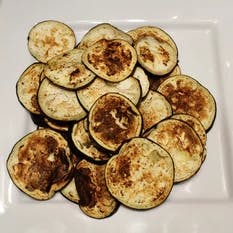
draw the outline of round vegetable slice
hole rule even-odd
[[[180,182],[186,180],[190,178],[200,169],[202,162],[203,150],[203,146],[199,137],[192,127],[191,127],[186,123],[182,121],[174,119],[167,119],[160,122],[153,128],[147,134],[147,138],[148,138],[162,146],[171,156],[174,162],[175,170],[175,177],[174,182]]]
[[[16,186],[29,196],[39,200],[46,200],[51,198],[54,194],[68,183],[73,169],[73,165],[70,158],[70,150],[67,141],[58,133],[49,129],[39,129],[28,134],[18,141],[13,148],[7,160],[7,169],[12,180]]]
[[[78,193],[80,198],[79,205],[81,210],[87,215],[91,217],[100,219],[107,217],[111,215],[115,212],[119,205],[117,200],[111,195],[107,188],[105,180],[105,165],[99,165],[83,160],[78,163],[76,167],[75,178],[75,182]]]
[[[105,176],[107,187],[113,196],[126,206],[137,209],[147,209],[155,207],[165,201],[169,194],[173,186],[174,172],[174,165],[171,156],[159,145],[145,138],[133,138],[122,146],[118,154],[114,155],[107,163],[105,171]]]
[[[82,59],[83,63],[98,76],[106,80],[114,82],[118,82],[128,77],[132,72],[137,61],[137,55],[135,50],[129,43],[124,40],[116,39],[118,40],[108,40],[102,39],[86,49],[83,54]]]
[[[79,102],[75,91],[70,90],[62,88],[54,84],[49,80],[46,77],[42,82],[39,88],[38,95],[38,101],[41,109],[45,115],[52,119],[60,121],[77,121],[85,117],[87,114]]]
[[[88,116],[89,124],[89,130],[90,134],[97,143],[104,148],[111,151],[116,151],[124,141],[136,136],[139,136],[142,128],[142,118],[140,113],[134,104],[128,99],[122,95],[115,93],[108,93],[98,98],[92,107],[90,111]]]
[[[207,131],[210,128],[214,121],[216,112],[216,104],[214,98],[210,92],[202,85],[196,80],[189,76],[185,75],[177,75],[169,78],[164,81],[160,85],[157,90],[159,92],[167,98],[172,107],[174,114],[181,113],[185,113],[193,116],[199,119]]]
[[[96,144],[96,143],[91,137],[89,133],[87,122],[87,121],[86,117],[85,119],[81,120],[73,125],[71,133],[71,138],[74,145],[77,149],[89,158],[90,158],[95,161],[107,161],[109,158],[109,154],[105,151],[100,149],[99,145]]]
[[[38,103],[37,94],[39,87],[40,84],[44,77],[44,65],[45,64],[37,62],[39,63],[34,63],[29,66],[21,75],[18,80],[16,86],[16,91],[18,99],[20,102],[30,113],[35,114],[41,114],[41,111]]]
[[[79,49],[73,49],[62,54],[54,57],[49,60],[48,61],[46,66],[45,67],[45,76],[49,79],[54,83],[65,88],[72,89],[76,89],[85,86],[95,78],[95,74],[88,69],[86,67],[82,62],[81,59],[82,53],[83,55],[83,50]]]
[[[138,59],[138,61],[141,65],[143,67],[149,72],[156,75],[164,75],[170,72],[174,68],[177,63],[178,58],[177,51],[177,50],[168,43],[152,36],[145,36],[140,38],[136,41],[134,46],[137,53]]]
[[[126,41],[131,44],[132,44],[133,40],[132,40],[131,36],[126,33],[118,28],[108,23],[101,23],[91,28],[82,38],[79,44],[78,43],[78,48],[86,49],[98,41],[102,39],[112,40],[115,39],[121,39]]]
[[[52,20],[46,20],[48,21],[43,21],[35,25],[30,31],[28,35],[28,48],[30,53],[39,61],[45,63],[50,59],[55,56],[62,53],[72,49],[75,47],[76,41],[75,35],[72,29],[67,25],[61,22]]]
[[[147,95],[140,103],[138,108],[142,116],[143,120],[143,130],[145,131],[147,130],[162,120],[171,116],[172,114],[172,109],[170,104],[163,95],[158,92],[150,90],[149,91]]]
[[[138,80],[133,77],[129,77],[121,81],[117,82],[110,82],[103,79],[97,77],[95,80],[88,85],[83,88],[81,88],[77,91],[77,95],[80,101],[80,102],[85,109],[89,111],[91,107],[98,98],[103,95],[109,92],[115,92],[123,95],[130,99],[135,105],[139,102],[141,95],[141,88],[139,83]]]

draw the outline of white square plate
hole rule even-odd
[[[98,232],[115,232],[140,233],[149,232],[172,233],[176,232],[205,233],[233,232],[233,202],[232,198],[233,188],[233,142],[232,138],[233,134],[232,122],[233,116],[232,101],[233,95],[231,91],[233,84],[233,49],[232,45],[233,33],[233,10],[233,1],[173,1],[173,3],[166,1],[130,1],[120,0],[112,2],[108,1],[77,1],[73,0],[59,1],[26,1],[0,0],[0,58],[1,72],[0,99],[1,113],[0,130],[0,231],[6,233],[37,233]],[[165,203],[154,209],[146,211],[136,211],[121,206],[113,216],[102,220],[96,220],[84,215],[75,204],[69,202],[58,194],[52,200],[41,202],[33,200],[22,193],[12,184],[6,169],[6,160],[15,142],[27,133],[35,128],[28,114],[18,102],[15,91],[16,81],[25,68],[34,61],[27,49],[27,33],[34,24],[47,19],[55,19],[69,24],[75,32],[78,41],[85,32],[93,26],[100,22],[109,22],[125,31],[143,25],[153,25],[161,27],[172,36],[177,45],[179,53],[179,62],[182,72],[193,77],[209,89],[216,99],[217,107],[217,115],[212,129],[208,132],[207,147],[207,158],[198,174],[186,182],[174,186],[173,190]]]

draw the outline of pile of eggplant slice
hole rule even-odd
[[[175,183],[186,182],[199,171],[208,153],[206,146],[208,132],[213,124],[216,113],[216,103],[210,91],[194,78],[182,73],[178,61],[178,50],[174,41],[168,33],[156,26],[141,26],[126,32],[108,23],[101,23],[92,28],[77,42],[75,34],[71,27],[59,21],[49,20],[37,23],[28,33],[28,50],[37,61],[27,67],[17,81],[16,90],[19,101],[28,112],[36,126],[35,130],[22,137],[13,147],[7,160],[7,167],[10,177],[16,186],[27,195],[37,200],[49,200],[59,191],[68,200],[78,205],[83,213],[94,218],[100,219],[113,215],[121,205],[134,209],[151,209],[163,203],[168,197]]]

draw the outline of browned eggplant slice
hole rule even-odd
[[[38,23],[34,26],[33,26],[28,35],[28,48],[30,53],[39,61],[45,63],[50,59],[55,56],[62,53],[72,49],[75,47],[76,41],[75,35],[72,29],[67,25],[61,22],[53,20],[43,21]]]
[[[200,139],[196,132],[195,132],[193,128],[186,123],[182,121],[174,119],[167,119],[158,123],[155,127],[151,129],[147,135],[147,139],[148,138],[162,146],[171,156],[174,162],[175,170],[175,177],[174,182],[180,182],[188,179],[192,177],[200,169],[202,162],[202,158],[204,149]]]
[[[62,121],[76,121],[80,120],[86,116],[87,114],[79,102],[75,91],[65,89],[52,83],[51,81],[46,78],[42,81],[42,82],[39,88],[38,95],[38,101],[41,109],[44,114],[50,118],[55,120]]]
[[[171,116],[172,114],[172,109],[170,104],[163,95],[158,92],[150,90],[149,91],[147,95],[140,103],[138,108],[142,116],[143,120],[143,130],[145,131],[147,130],[162,120]]]
[[[72,89],[76,89],[85,86],[95,78],[95,74],[88,69],[86,67],[82,62],[81,59],[82,53],[83,55],[83,50],[79,49],[74,49],[66,52],[60,55],[54,57],[49,60],[48,61],[45,67],[45,76],[49,79],[54,83],[65,88]]]
[[[106,149],[112,151],[116,151],[124,141],[136,136],[139,136],[142,128],[142,118],[140,113],[134,104],[128,99],[122,95],[115,93],[108,93],[98,98],[92,107],[89,113],[88,119],[89,123],[89,130],[90,134],[95,141],[101,146]]]
[[[83,160],[78,163],[76,167],[75,178],[75,182],[77,191],[80,198],[79,205],[81,210],[87,215],[94,218],[100,219],[105,218],[115,213],[119,205],[118,201],[111,195],[107,188],[105,180],[105,169],[106,165],[99,165]]]
[[[140,38],[136,41],[134,46],[137,53],[138,59],[138,61],[144,69],[145,69],[149,72],[155,75],[164,75],[172,71],[172,69],[176,66],[178,59],[177,50],[168,43],[152,36],[145,36]]]
[[[116,27],[108,23],[101,23],[91,28],[82,38],[79,44],[78,43],[78,48],[86,49],[98,41],[102,39],[110,40],[117,39],[121,39],[126,41],[131,44],[132,44],[133,40],[132,39],[128,34]]]
[[[108,40],[102,39],[86,49],[83,54],[82,59],[83,63],[92,71],[98,76],[106,80],[113,82],[118,82],[128,77],[132,72],[137,61],[137,55],[135,50],[129,43],[124,40]]]
[[[185,113],[193,116],[199,119],[207,131],[210,128],[214,121],[216,112],[216,105],[215,100],[213,96],[208,89],[201,85],[198,81],[191,77],[186,75],[177,75],[167,79],[161,83],[157,90],[167,98],[172,107],[174,114],[179,113]]]
[[[145,138],[134,138],[122,146],[118,154],[114,155],[107,163],[105,171],[105,176],[107,187],[113,196],[126,206],[137,209],[147,209],[155,207],[165,201],[169,194],[173,186],[174,174],[174,167],[172,158],[161,146]]]
[[[67,141],[58,133],[49,129],[40,129],[32,132],[25,136],[16,143],[9,156],[7,162],[7,169],[12,180],[16,186],[29,196],[39,200],[46,200],[51,198],[55,193],[57,191],[64,187],[69,181],[73,169],[73,165],[70,158],[70,150]]]
[[[108,160],[109,159],[109,155],[105,150],[101,150],[99,146],[96,143],[91,137],[89,133],[87,122],[87,119],[85,118],[82,120],[81,120],[73,125],[71,133],[71,138],[73,143],[77,149],[89,158],[90,158],[95,161],[100,161],[104,162]]]
[[[133,77],[129,77],[121,81],[117,82],[110,82],[103,79],[97,77],[93,82],[83,88],[81,88],[77,91],[77,95],[80,101],[80,102],[85,109],[89,111],[92,106],[97,99],[101,96],[109,92],[115,92],[123,95],[130,99],[136,106],[139,101],[141,96],[141,88],[139,83],[138,80]]]
[[[28,67],[26,69],[21,75],[18,80],[16,86],[16,91],[19,102],[31,113],[34,114],[41,114],[41,111],[38,103],[37,94],[39,87],[40,84],[44,77],[44,65],[45,64],[37,62],[39,63],[34,63],[32,64]]]

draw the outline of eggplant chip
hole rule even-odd
[[[39,129],[28,134],[18,141],[13,148],[7,160],[7,169],[12,180],[18,188],[31,197],[40,200],[46,200],[51,198],[54,194],[68,183],[73,169],[73,165],[70,156],[70,150],[67,141],[58,133],[49,129]]]

